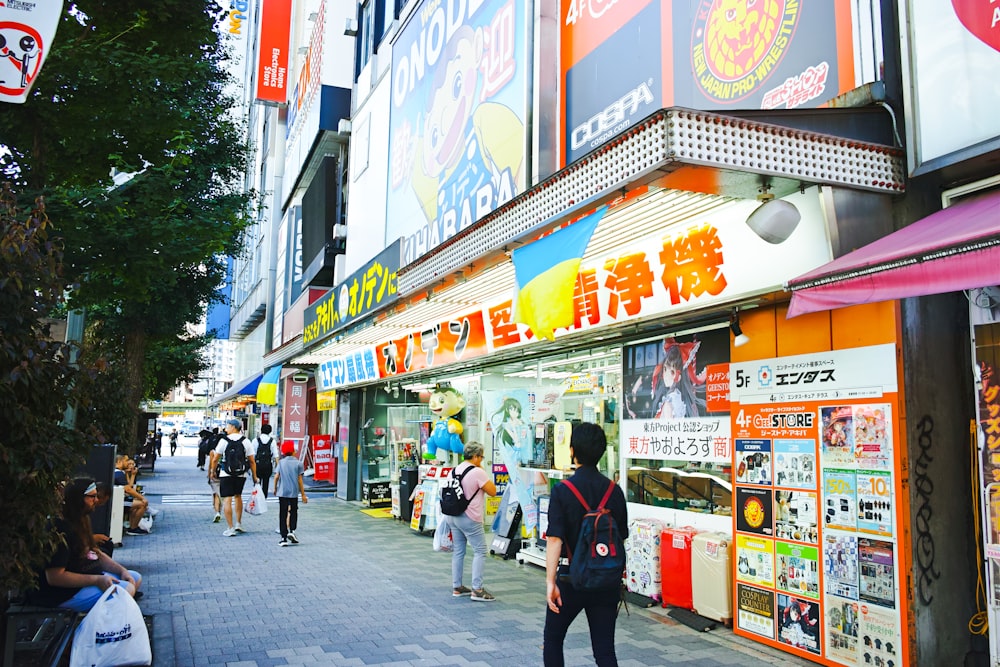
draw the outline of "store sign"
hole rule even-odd
[[[317,411],[325,411],[336,410],[337,404],[337,395],[336,391],[317,391]]]
[[[0,3],[0,73],[0,102],[24,103],[36,79],[44,62],[52,48],[52,44],[62,13],[63,4],[61,0],[31,1],[10,0]]]
[[[398,300],[397,285],[397,273],[400,267],[400,243],[398,239],[345,280],[307,308],[304,315],[303,345],[312,344],[329,336],[374,311],[390,305]]]
[[[293,375],[284,379],[285,385],[283,396],[282,414],[283,434],[285,438],[301,441],[306,437],[308,429],[307,412],[307,382],[296,382]]]
[[[908,645],[903,617],[906,604],[899,577],[902,553],[908,546],[899,530],[902,490],[895,442],[898,425],[896,346],[889,344],[731,364],[732,433],[735,440],[734,519],[739,616],[735,632],[785,648],[790,647],[839,664],[904,664],[898,648]],[[776,607],[778,622],[773,636],[764,615],[753,609]],[[753,604],[742,605],[744,593]]]
[[[317,391],[328,392],[356,383],[376,380],[380,378],[379,365],[374,347],[369,346],[355,351],[351,353],[323,361],[317,368],[316,375]]]
[[[483,312],[478,310],[459,317],[434,324],[405,337],[384,343],[376,347],[379,370],[383,378],[411,372],[445,366],[460,361],[486,355],[488,351]]]
[[[632,0],[628,2],[587,2],[583,0],[561,0],[561,78],[563,85],[564,164],[570,163],[624,131],[658,108],[678,106],[707,110],[812,108],[856,86],[852,33],[851,5],[848,0],[817,3],[776,0],[752,9],[744,1],[728,4],[715,1]],[[628,68],[608,68],[607,62],[631,63]]]
[[[392,83],[388,162],[390,167],[386,217],[388,238],[403,236],[404,265],[412,262],[510,200],[525,188],[527,94],[531,60],[526,48],[530,34],[525,0],[463,0],[447,2],[427,1],[415,9],[393,42]]]
[[[333,454],[333,449],[332,440],[330,435],[316,435],[311,438],[313,450],[314,474],[314,479],[320,481],[327,481],[333,479],[335,461]]]
[[[291,16],[291,0],[262,0],[256,83],[256,100],[264,103],[285,104],[287,100],[288,70]]]
[[[326,0],[321,0],[315,14],[306,57],[299,71],[292,94],[289,101],[286,125],[286,141],[291,142],[301,131],[308,115],[303,113],[311,107],[321,84],[324,38],[326,19]]]

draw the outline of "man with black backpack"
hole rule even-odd
[[[226,435],[221,439],[212,453],[209,466],[210,479],[218,471],[220,490],[219,494],[222,499],[224,513],[228,527],[223,534],[228,537],[245,532],[241,524],[243,509],[242,494],[245,484],[247,471],[249,468],[254,484],[258,480],[254,456],[255,452],[252,443],[242,435],[242,422],[238,419],[234,418],[227,421],[225,427]],[[235,527],[233,520],[233,500],[235,496],[236,518]]]
[[[581,611],[586,611],[595,661],[599,667],[617,666],[614,642],[615,626],[625,563],[624,540],[627,536],[627,511],[625,497],[620,487],[598,471],[597,466],[607,447],[605,432],[595,423],[582,423],[573,427],[570,444],[571,457],[579,466],[574,475],[553,488],[549,505],[546,538],[546,571],[547,607],[544,631],[543,659],[545,667],[564,666],[563,645],[569,626]]]
[[[279,458],[277,443],[272,435],[272,425],[265,424],[260,427],[260,433],[254,441],[256,449],[255,457],[258,478],[261,484],[265,500],[268,496],[268,489],[274,469],[274,464]]]

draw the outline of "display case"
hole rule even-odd
[[[389,462],[388,479],[395,484],[399,481],[401,470],[419,467],[422,448],[422,444],[426,439],[431,416],[424,405],[391,406],[387,410],[387,422],[389,453]]]
[[[370,482],[388,482],[390,477],[390,460],[386,429],[382,427],[370,427],[365,435],[361,452],[363,465],[362,470],[362,484]]]

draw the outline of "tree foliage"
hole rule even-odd
[[[69,363],[69,351],[65,345],[49,340],[49,329],[44,320],[59,306],[64,291],[60,245],[50,238],[50,224],[40,203],[28,214],[20,218],[11,189],[6,185],[0,195],[0,504],[5,510],[4,522],[0,523],[0,544],[6,545],[7,556],[0,561],[0,590],[23,587],[31,583],[33,569],[51,546],[52,535],[46,528],[46,517],[59,511],[58,484],[73,473],[86,452],[83,433],[60,425],[66,405],[74,398],[73,381],[80,376]]]
[[[128,409],[135,411],[143,398],[158,398],[181,379],[192,379],[202,365],[197,353],[206,339],[188,336],[186,325],[199,320],[225,277],[225,256],[238,254],[252,195],[241,188],[248,152],[241,116],[232,112],[236,101],[228,94],[227,53],[214,26],[223,11],[217,3],[200,0],[81,0],[63,17],[52,51],[27,102],[0,116],[0,135],[11,146],[26,193],[45,193],[49,214],[64,241],[67,279],[74,284],[69,307],[85,309],[91,341],[101,345],[86,358],[106,361],[105,372],[118,378]],[[135,425],[114,426],[119,419],[104,419],[96,407],[88,416],[115,441],[129,449]],[[133,177],[112,182],[112,170]]]

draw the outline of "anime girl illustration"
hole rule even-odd
[[[636,376],[625,395],[625,409],[627,417],[636,419],[649,418],[676,419],[701,416],[705,411],[705,389],[706,371],[697,372],[697,353],[701,345],[701,341],[680,342],[671,336],[663,340],[659,355],[659,361],[649,373],[641,373]]]
[[[522,403],[515,398],[509,396],[504,398],[500,408],[489,418],[494,432],[494,443],[496,448],[509,447],[516,452],[520,463],[531,457],[531,444],[528,436],[530,432],[529,427],[522,419]]]

